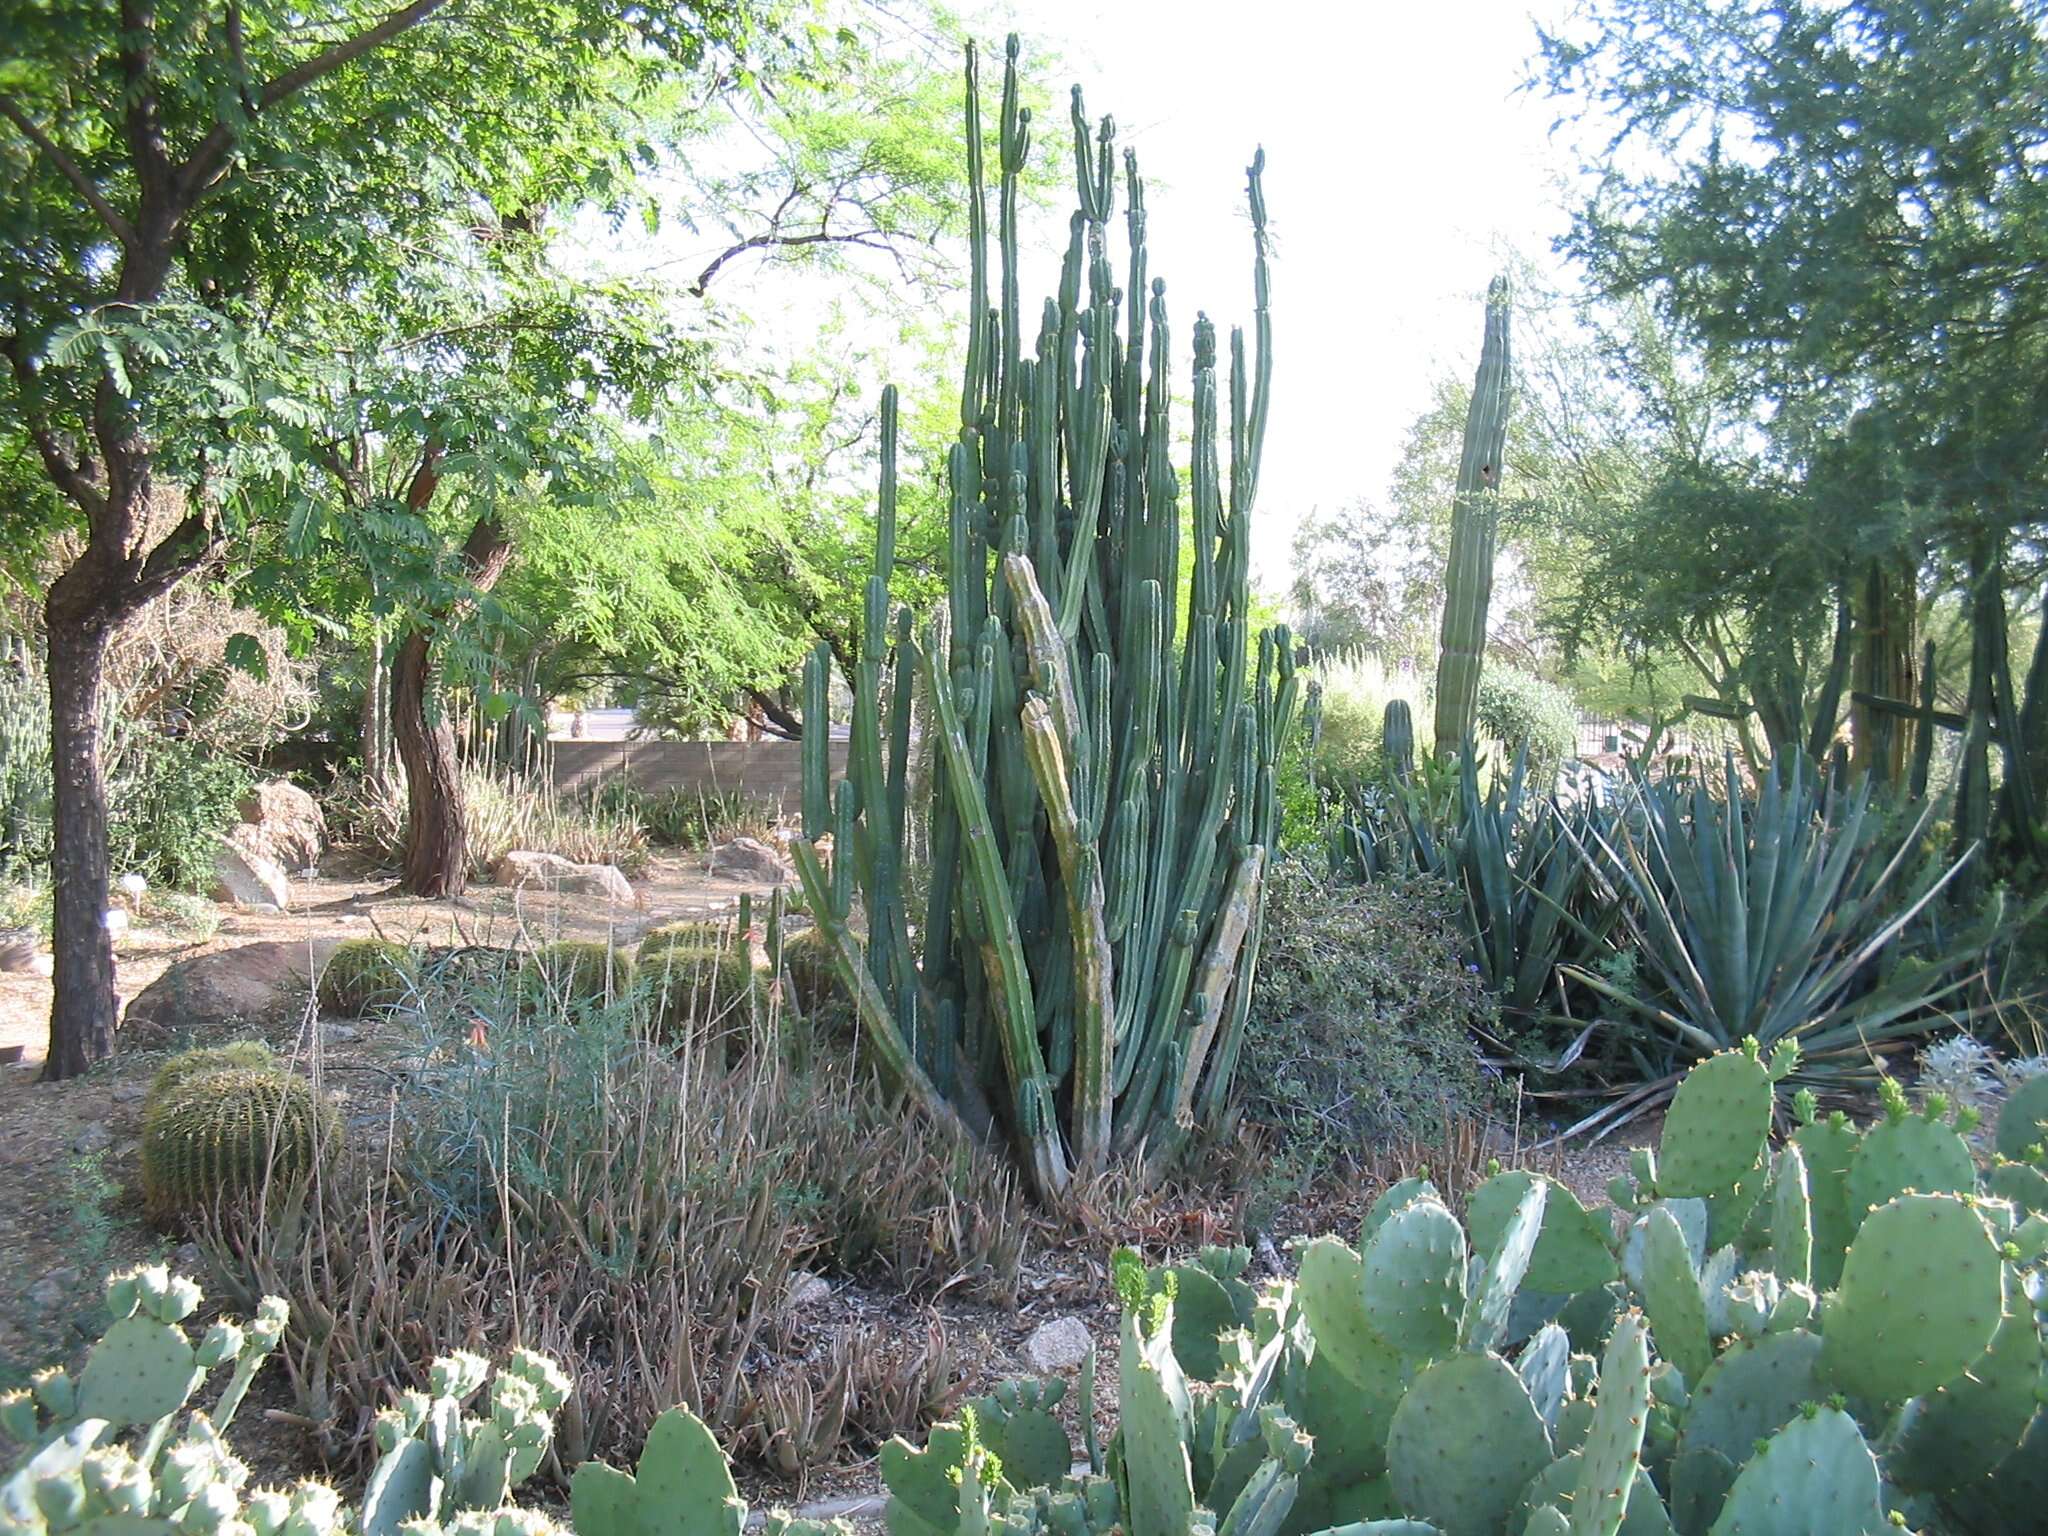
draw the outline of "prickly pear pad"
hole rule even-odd
[[[1837,1293],[1825,1312],[1823,1371],[1841,1390],[1875,1404],[1898,1404],[1948,1383],[1984,1352],[2003,1314],[2003,1263],[1980,1216],[1961,1200],[1947,1195],[1904,1195],[1871,1213],[1850,1248]]]
[[[1433,1200],[1416,1200],[1391,1216],[1380,1228],[1363,1258],[1363,1296],[1370,1323],[1387,1341],[1406,1354],[1431,1359],[1456,1348],[1459,1319],[1465,1302],[1467,1249],[1464,1231],[1445,1207]]]
[[[1886,1529],[1876,1462],[1853,1420],[1840,1410],[1828,1408],[1797,1418],[1772,1438],[1739,1473],[1710,1536],[1816,1536],[1821,1533],[1872,1533]]]
[[[1658,1155],[1658,1188],[1662,1195],[1703,1197],[1730,1189],[1759,1162],[1769,1129],[1773,1092],[1767,1067],[1742,1050],[1720,1052],[1692,1069],[1679,1087],[1666,1120]]]
[[[1447,1536],[1490,1536],[1501,1529],[1524,1486],[1551,1460],[1551,1442],[1537,1411],[1516,1373],[1496,1355],[1463,1353],[1438,1362],[1419,1376],[1394,1415],[1389,1438],[1389,1468],[1398,1505],[1437,1524]]]

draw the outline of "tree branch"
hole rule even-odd
[[[693,297],[703,297],[710,283],[727,263],[751,250],[824,244],[851,244],[887,252],[886,232],[878,228],[839,234],[822,230],[799,235],[768,234],[749,237],[721,253],[701,272],[689,291]]]
[[[0,93],[0,114],[13,123],[77,190],[95,214],[124,248],[132,250],[137,242],[136,232],[128,220],[111,205],[92,180],[67,152],[42,132],[11,97]]]

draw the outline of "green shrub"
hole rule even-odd
[[[1421,875],[1389,876],[1360,884],[1335,879],[1313,857],[1280,860],[1271,872],[1259,975],[1239,1073],[1249,1116],[1285,1134],[1309,1162],[1408,1137],[1432,1141],[1459,1117],[1486,1113],[1493,1101],[1476,1053],[1471,1032],[1497,1029],[1496,1005],[1479,976],[1459,958],[1464,938],[1453,915],[1457,897],[1447,884]]]
[[[1385,775],[1383,735],[1386,704],[1397,697],[1409,703],[1417,740],[1428,740],[1433,716],[1422,671],[1389,670],[1378,656],[1363,652],[1345,652],[1316,660],[1313,677],[1319,686],[1319,720],[1314,739],[1313,760],[1322,787],[1340,794],[1379,782]]]
[[[308,1173],[333,1149],[339,1134],[339,1119],[331,1103],[304,1079],[275,1065],[251,1066],[216,1065],[211,1071],[191,1067],[167,1087],[159,1080],[146,1107],[141,1146],[142,1187],[145,1206],[154,1219],[206,1209],[221,1197],[252,1193],[270,1184],[281,1187]]]
[[[540,946],[522,962],[518,980],[520,995],[528,1007],[544,1010],[552,1006],[606,1004],[626,996],[635,971],[633,957],[600,941],[562,940]]]
[[[1526,746],[1532,770],[1539,768],[1552,772],[1577,753],[1577,706],[1570,692],[1533,674],[1489,659],[1481,673],[1476,712],[1479,731],[1502,744],[1509,762]]]
[[[387,940],[369,938],[346,941],[337,947],[322,969],[316,984],[316,996],[322,1010],[349,1018],[403,1004],[415,992],[418,981],[418,958],[408,946]]]

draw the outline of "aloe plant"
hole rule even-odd
[[[1623,1005],[1661,1031],[1679,1062],[1730,1048],[1751,1035],[1767,1048],[1791,1038],[1802,1048],[1801,1080],[1834,1086],[1876,1075],[1876,1047],[1927,1032],[1931,1016],[1955,1004],[1966,984],[1967,947],[1934,959],[1898,956],[1893,944],[1956,876],[1964,861],[1942,864],[1923,855],[1926,814],[1903,836],[1885,831],[1866,782],[1830,797],[1802,759],[1768,770],[1752,804],[1730,758],[1716,794],[1705,776],[1685,790],[1639,778],[1631,811],[1606,832],[1594,827],[1577,839],[1625,895],[1628,931],[1652,991],[1625,987],[1587,967],[1567,967],[1568,976]]]

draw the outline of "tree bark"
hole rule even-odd
[[[399,645],[391,666],[391,722],[395,747],[407,775],[408,834],[401,876],[402,889],[415,896],[437,898],[461,895],[467,883],[466,808],[452,722],[432,697],[432,632],[455,613],[452,608],[408,629]],[[474,524],[462,550],[462,570],[473,593],[487,592],[501,576],[512,554],[509,534],[495,515],[485,515]],[[432,497],[432,455],[416,477],[408,498],[417,511]]]
[[[1917,599],[1912,564],[1896,560],[1872,560],[1859,584],[1855,615],[1857,635],[1853,661],[1852,689],[1857,693],[1911,702],[1916,695]],[[1901,784],[1906,776],[1909,737],[1896,716],[1855,701],[1852,694],[1851,729],[1854,746],[1853,771],[1873,775],[1880,783]]]
[[[47,1082],[73,1077],[113,1053],[117,1003],[112,939],[105,926],[110,874],[106,800],[100,756],[99,703],[103,662],[110,630],[82,559],[53,583],[46,607],[52,739],[54,848],[52,858],[54,922],[54,994],[48,1050],[42,1076]]]

